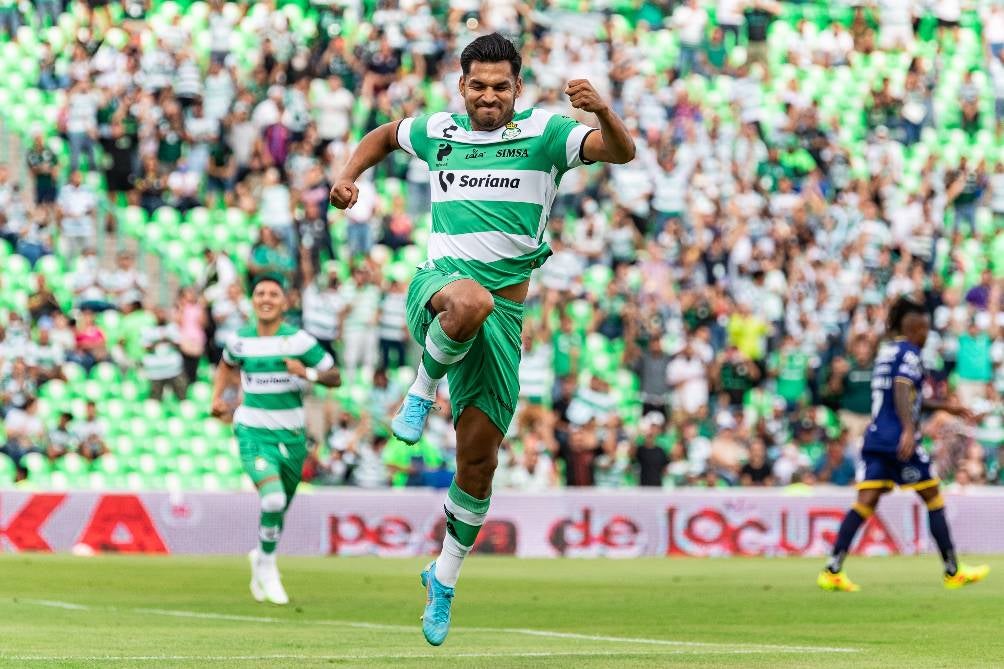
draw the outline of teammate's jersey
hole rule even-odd
[[[872,420],[865,433],[863,450],[867,452],[895,453],[904,429],[918,430],[919,426],[924,370],[919,347],[902,340],[887,341],[880,347],[875,363],[872,381]],[[894,396],[895,386],[900,383],[908,383],[912,389],[913,405],[911,425],[903,426],[896,412]]]
[[[302,443],[305,439],[305,418],[301,394],[310,384],[286,371],[285,358],[295,358],[305,365],[323,371],[333,367],[333,360],[308,333],[283,322],[275,336],[258,336],[255,324],[246,325],[228,339],[223,352],[223,360],[229,365],[240,368],[243,394],[243,402],[234,415],[234,425],[249,438],[268,443]]]
[[[552,254],[543,239],[544,229],[563,173],[587,162],[582,155],[584,140],[593,129],[566,117],[537,108],[516,114],[510,123],[494,131],[472,131],[469,116],[443,112],[404,119],[397,128],[397,141],[404,150],[426,162],[430,169],[432,224],[428,249],[428,261],[438,269],[470,276],[491,291],[523,281]]]

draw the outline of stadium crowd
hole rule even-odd
[[[183,398],[219,358],[221,342],[252,317],[245,287],[258,272],[278,272],[289,280],[290,316],[337,356],[348,392],[314,397],[315,446],[306,479],[332,485],[449,485],[453,440],[446,384],[424,439],[413,448],[388,437],[388,424],[405,389],[416,353],[405,328],[403,262],[421,261],[430,195],[427,166],[400,152],[361,183],[358,203],[345,213],[327,206],[329,185],[361,134],[385,121],[443,107],[461,113],[458,52],[471,36],[493,29],[521,36],[526,86],[518,104],[572,114],[559,92],[568,78],[587,77],[629,122],[639,153],[630,165],[573,170],[561,184],[547,230],[554,253],[533,280],[523,337],[522,404],[501,452],[496,485],[530,490],[567,486],[750,486],[853,482],[857,450],[871,410],[871,368],[889,300],[908,292],[929,306],[934,327],[924,352],[931,394],[954,392],[984,417],[974,428],[936,414],[925,423],[925,438],[942,476],[960,486],[1001,481],[1004,452],[1004,159],[1004,7],[962,8],[959,0],[914,3],[889,0],[853,7],[750,0],[596,3],[389,0],[298,5],[207,3],[92,3],[104,11],[73,7],[81,27],[63,48],[46,48],[34,85],[61,100],[53,134],[26,132],[21,165],[0,171],[0,263],[21,256],[35,271],[25,304],[0,299],[0,451],[17,462],[34,450],[55,461],[71,450],[93,460],[109,452],[102,403],[39,415],[37,396],[46,383],[100,373],[136,374],[146,398]],[[193,247],[200,262],[168,305],[148,277],[144,254],[130,252],[119,211],[142,208],[153,227],[165,212],[242,212],[256,237],[246,245]],[[23,39],[22,23],[43,37],[63,4],[56,0],[22,16],[18,4],[0,3],[8,37]],[[59,295],[40,270],[53,255],[65,263],[70,294]],[[107,232],[120,243],[113,260],[102,244]]]

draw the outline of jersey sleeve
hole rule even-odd
[[[427,132],[429,115],[423,115],[416,117],[409,117],[400,121],[396,130],[396,138],[399,146],[410,155],[428,162],[426,158],[430,142]]]
[[[304,348],[304,352],[297,357],[305,366],[317,369],[319,371],[325,371],[332,368],[334,364],[332,357],[320,346],[315,338],[304,331],[301,330],[297,336],[304,339],[307,344]]]
[[[900,358],[895,374],[895,379],[903,379],[913,383],[919,383],[923,378],[923,365],[920,356],[916,353],[912,351],[905,351]]]
[[[222,355],[222,360],[228,365],[232,367],[239,367],[241,363],[240,358],[235,351],[238,338],[235,332],[225,339]]]
[[[596,161],[586,160],[582,154],[586,137],[597,129],[580,123],[569,117],[556,115],[549,120],[545,133],[547,134],[546,140],[552,159],[557,167],[563,171],[582,165],[591,164]]]

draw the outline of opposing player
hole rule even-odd
[[[445,504],[447,531],[441,554],[421,575],[428,594],[422,629],[429,644],[440,645],[448,634],[452,600],[462,562],[474,544],[488,510],[498,448],[512,418],[517,401],[522,317],[530,274],[552,254],[543,231],[562,175],[576,166],[597,161],[624,163],[634,158],[634,143],[626,127],[586,80],[571,80],[565,90],[573,107],[595,114],[598,130],[538,108],[515,113],[515,99],[522,93],[521,57],[512,43],[496,33],[475,39],[462,51],[459,87],[468,114],[432,113],[385,124],[365,136],[331,189],[331,203],[338,208],[352,207],[357,198],[356,178],[399,147],[429,164],[432,193],[432,223],[427,260],[408,287],[407,308],[410,331],[424,350],[415,381],[392,425],[395,436],[411,444],[420,438],[440,380],[447,375],[457,435],[457,471]]]
[[[340,375],[331,358],[308,333],[282,322],[287,304],[282,277],[264,274],[253,284],[252,303],[256,322],[241,329],[227,342],[214,379],[212,410],[214,415],[227,419],[230,406],[224,397],[225,390],[240,381],[244,399],[232,417],[243,467],[258,489],[260,506],[259,547],[249,553],[252,575],[250,587],[254,599],[279,604],[289,603],[276,564],[275,550],[283,527],[283,519],[299,483],[307,450],[302,392],[315,382],[330,387],[340,385]]]
[[[882,345],[875,362],[872,385],[872,420],[865,433],[857,499],[843,520],[829,561],[816,582],[823,590],[852,592],[860,589],[843,573],[843,562],[860,527],[873,515],[881,496],[897,485],[915,490],[927,505],[930,530],[944,560],[944,587],[954,589],[982,580],[990,570],[986,565],[971,567],[958,563],[950,534],[938,480],[932,473],[928,455],[918,443],[920,409],[948,412],[967,420],[974,419],[969,410],[955,403],[922,399],[923,371],[921,355],[930,327],[930,319],[924,306],[907,297],[901,297],[891,306],[886,329],[896,336]]]

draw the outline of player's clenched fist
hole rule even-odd
[[[358,187],[352,182],[343,180],[335,183],[332,187],[329,198],[331,204],[339,209],[346,209],[351,207],[355,204],[358,197]]]
[[[603,111],[608,107],[587,79],[577,79],[569,81],[564,93],[569,96],[571,104],[574,108],[580,109],[592,113],[598,113]]]

